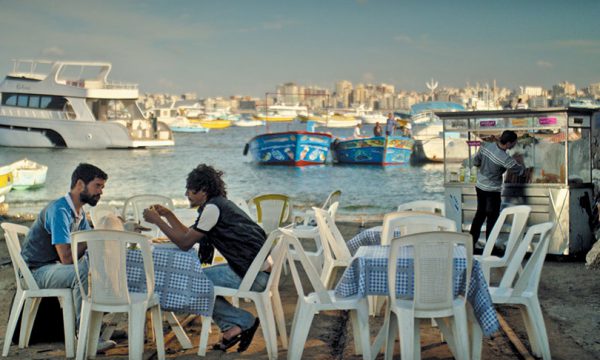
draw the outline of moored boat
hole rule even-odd
[[[289,131],[285,132],[271,133],[258,135],[251,139],[244,150],[245,156],[249,151],[254,160],[260,164],[275,165],[282,165],[301,166],[325,164],[332,140],[332,135],[327,133],[300,131]]]
[[[192,123],[201,125],[203,127],[209,129],[224,129],[230,127],[232,123],[232,120],[220,119],[201,119],[199,120],[190,120]]]
[[[0,146],[30,147],[102,149],[107,148],[140,148],[170,146],[174,145],[173,136],[167,125],[162,122],[145,118],[136,102],[139,94],[137,85],[109,82],[107,78],[112,66],[109,62],[84,62],[16,60],[13,69],[0,84],[2,99],[0,107]]]
[[[13,183],[12,190],[22,190],[35,188],[43,186],[45,182],[48,168],[47,166],[25,158],[9,165],[12,171]]]
[[[0,203],[4,202],[5,198],[4,194],[5,195],[12,189],[13,181],[12,169],[9,164],[4,166],[0,166]]]
[[[407,164],[410,160],[414,141],[408,137],[400,136],[382,136],[378,137],[341,139],[336,139],[333,144],[332,148],[334,161],[339,163],[356,164],[391,165]]]

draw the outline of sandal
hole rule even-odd
[[[213,350],[220,350],[225,352],[226,351],[230,348],[237,344],[241,340],[242,336],[242,334],[238,334],[229,339],[227,339],[223,338],[221,343],[214,344],[213,346]]]
[[[252,327],[246,330],[242,331],[240,335],[241,339],[240,344],[237,350],[237,352],[241,353],[248,349],[252,341],[260,322],[258,318],[257,317]]]

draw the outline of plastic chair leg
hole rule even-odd
[[[161,311],[159,305],[156,305],[151,308],[152,319],[152,323],[155,337],[155,343],[157,351],[157,356],[159,360],[164,360],[165,358],[164,337],[163,332]]]
[[[454,308],[453,329],[454,337],[454,341],[456,348],[458,358],[466,360],[470,359],[469,348],[468,334],[467,319],[466,308],[463,306]]]
[[[143,355],[144,343],[144,339],[145,317],[146,310],[145,306],[141,306],[137,304],[132,306],[129,312],[128,337],[129,335],[129,359],[141,359]]]
[[[211,317],[202,316],[202,325],[199,342],[198,355],[204,357],[206,354],[208,339],[210,331],[212,321]]]
[[[193,345],[190,339],[182,327],[180,323],[173,312],[164,312],[163,314],[165,318],[169,324],[173,332],[181,345],[183,349],[189,349],[193,347]],[[154,317],[153,320],[154,322]]]
[[[38,311],[41,298],[27,298],[24,306],[21,325],[21,330],[19,336],[19,348],[24,348],[28,346],[31,333],[33,326],[34,321]]]
[[[367,360],[371,360],[371,350],[369,326],[369,316],[366,303],[363,309],[359,307],[357,310],[351,310],[350,314],[352,321],[353,330],[355,347],[355,351],[357,355],[362,353],[363,359]]]
[[[255,299],[257,313],[260,320],[266,347],[268,352],[269,359],[276,359],[278,351],[277,348],[276,327],[274,318],[273,313],[273,309],[269,298],[257,298]]]
[[[94,358],[96,357],[98,342],[100,335],[102,320],[104,313],[92,310],[90,315],[88,335],[87,344],[87,354],[88,358]]]
[[[416,350],[414,346],[415,328],[415,319],[413,316],[412,311],[406,311],[400,310],[397,315],[398,319],[398,329],[400,336],[400,350],[402,359],[414,359]],[[420,352],[420,347],[418,348],[419,352]]]
[[[11,310],[4,339],[4,343],[3,347],[2,356],[5,357],[7,356],[9,351],[12,339],[16,326],[19,316],[23,308],[25,301],[25,297],[23,291],[17,290]]]
[[[304,347],[313,319],[315,313],[315,309],[307,304],[303,303],[298,303],[297,312],[294,321],[294,325],[291,332],[290,345],[288,351],[288,360],[301,360]]]
[[[274,314],[277,326],[277,331],[279,335],[281,341],[281,345],[283,349],[288,349],[288,342],[287,333],[283,308],[280,296],[278,289],[275,286],[271,291],[271,300],[274,312]]]
[[[64,330],[65,342],[65,354],[67,358],[72,358],[75,354],[75,317],[73,304],[71,295],[66,297],[62,298],[62,305]]]
[[[86,353],[87,341],[89,330],[89,326],[91,314],[91,305],[83,300],[80,317],[80,321],[78,335],[78,340],[76,354],[76,360],[84,360],[86,357]]]
[[[395,340],[398,334],[397,329],[398,331],[398,322],[397,315],[393,312],[389,314],[389,321],[387,331],[386,347],[385,354],[385,360],[391,360],[393,359]],[[374,349],[374,352],[378,350],[379,349]]]
[[[540,348],[542,358],[545,360],[551,360],[551,355],[547,333],[539,300],[535,297],[531,297],[527,303],[527,308],[529,315],[531,318],[536,330],[539,348]]]

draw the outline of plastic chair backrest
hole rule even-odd
[[[290,214],[290,200],[288,196],[283,194],[262,194],[251,199],[251,203],[253,203],[256,208],[257,222],[260,223],[267,234],[281,226],[288,218]]]
[[[333,203],[338,202],[341,196],[341,190],[333,190],[328,196],[321,207],[321,208],[326,209],[328,209]]]
[[[395,237],[394,234],[398,229],[401,235],[403,236],[411,234],[434,231],[448,231],[457,232],[456,223],[452,220],[441,216],[430,214],[414,214],[410,211],[397,212],[389,213],[384,216],[382,233],[381,234],[381,245],[389,245],[391,239]]]
[[[413,248],[414,264],[414,286],[413,307],[415,311],[436,311],[452,308],[454,299],[453,288],[454,247],[459,246],[464,246],[466,251],[466,259],[467,263],[466,272],[465,299],[468,292],[472,263],[472,240],[469,234],[443,231],[434,231],[414,234],[393,238],[391,242],[390,251],[388,259],[388,287],[392,302],[396,302],[396,282],[397,260],[400,247],[409,246]]]
[[[241,198],[233,197],[229,199],[237,206],[241,209],[252,219],[253,219],[253,217],[247,202],[243,199]]]
[[[445,216],[445,206],[443,202],[436,201],[430,200],[417,200],[401,204],[398,206],[397,211],[417,211],[430,212],[436,214],[440,214],[441,216]]]
[[[89,292],[86,298],[92,303],[106,305],[130,305],[130,298],[127,283],[126,266],[127,244],[138,244],[143,258],[147,292],[146,300],[150,300],[154,293],[154,271],[151,250],[148,238],[143,235],[130,232],[111,230],[90,230],[71,233],[71,249],[73,253],[77,253],[77,244],[82,243],[87,243],[87,247],[89,282]],[[79,264],[75,262],[76,277],[79,278]],[[81,294],[85,293],[80,282]]]
[[[0,225],[5,233],[5,238],[15,275],[17,288],[21,290],[39,290],[39,287],[25,261],[21,255],[21,244],[19,239],[19,235],[24,237],[28,234],[29,230],[26,226],[5,222]]]
[[[156,194],[143,194],[133,196],[125,200],[122,216],[125,221],[131,220],[136,221],[143,226],[152,229],[151,234],[154,236],[158,236],[160,231],[156,225],[146,222],[143,218],[143,211],[152,205],[159,204],[172,210],[174,209],[173,200],[168,197]]]
[[[105,203],[101,203],[90,208],[90,215],[94,228],[96,228],[100,222],[100,221],[104,216],[113,214],[114,215],[118,214],[116,208],[112,206]]]
[[[281,241],[282,233],[278,230],[274,230],[269,235],[251,264],[239,287],[239,292],[246,292],[250,291],[255,279],[266,260],[269,255],[271,255],[273,263],[271,267],[271,277],[270,275],[265,289],[269,289],[271,286],[274,278],[277,278],[283,264],[287,250]]]
[[[352,256],[342,235],[332,218],[329,212],[319,208],[313,207],[313,211],[314,211],[320,238],[322,243],[324,255],[326,257],[338,260],[345,260],[349,261],[352,257]]]
[[[516,248],[499,285],[500,288],[509,288],[513,286],[514,280],[517,274],[521,268],[522,262],[528,249],[533,242],[535,235],[540,237],[531,256],[528,261],[526,266],[515,284],[515,291],[521,292],[526,290],[534,292],[537,291],[541,270],[550,240],[552,231],[555,225],[555,222],[546,222],[531,226],[526,233],[523,239]],[[541,262],[541,264],[535,264],[536,261]],[[541,250],[537,250],[541,247]]]
[[[519,240],[523,235],[524,229],[527,223],[532,207],[525,205],[505,207],[501,212],[490,233],[485,245],[482,256],[490,256],[500,234],[502,228],[508,217],[512,215],[512,222],[508,239],[502,259],[507,262],[512,255],[513,249]]]
[[[295,260],[299,260],[315,293],[322,304],[328,304],[333,302],[326,287],[323,282],[313,264],[307,256],[298,238],[288,229],[279,229],[284,235],[284,240],[287,246],[295,249],[296,259],[292,258],[288,251],[288,261],[293,280],[298,296],[303,299],[308,295],[304,290],[300,276],[296,267]]]

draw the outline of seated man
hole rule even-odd
[[[266,239],[266,235],[262,228],[234,203],[226,198],[225,184],[222,179],[223,173],[208,165],[200,164],[188,174],[185,193],[192,207],[198,207],[198,217],[195,223],[189,228],[182,224],[172,211],[160,205],[154,205],[144,211],[144,219],[150,223],[156,224],[167,237],[181,249],[187,251],[196,243],[200,244],[201,261],[208,262],[207,256],[212,258],[213,246],[225,257],[227,263],[205,268],[204,272],[214,285],[231,288],[239,288],[242,280]],[[213,313],[213,319],[222,331],[222,342],[212,348],[225,351],[239,342],[238,352],[243,352],[248,348],[259,325],[259,320],[247,311],[235,307],[222,297],[216,297]],[[260,292],[265,289],[269,276],[268,272],[260,271],[251,289]]]
[[[82,256],[86,249],[85,244],[80,244],[77,254],[72,254],[70,234],[75,231],[91,229],[83,209],[84,204],[95,206],[101,197],[108,175],[103,171],[92,164],[80,163],[72,174],[70,191],[64,196],[50,203],[42,210],[32,226],[24,242],[21,253],[39,287],[44,289],[51,288],[71,288],[78,325],[80,317],[82,298],[73,263],[78,260],[83,289],[87,288],[87,261]],[[115,345],[113,341],[99,341],[98,351],[103,351]]]

